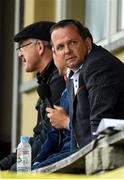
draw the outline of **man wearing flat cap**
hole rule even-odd
[[[50,30],[51,26],[55,24],[54,22],[45,21],[41,21],[32,24],[22,29],[19,33],[14,36],[14,41],[19,43],[18,54],[18,56],[21,60],[24,66],[25,71],[28,72],[32,72],[36,71],[37,73],[37,79],[39,86],[45,83],[49,85],[51,92],[51,94],[50,99],[53,104],[59,104],[59,100],[63,91],[65,87],[65,82],[63,78],[64,77],[59,76],[58,72],[54,64],[52,57],[52,52],[50,42]],[[46,138],[48,133],[51,129],[51,125],[48,118],[45,110],[48,105],[46,99],[43,99],[39,98],[36,107],[37,112],[38,110],[37,123],[33,130],[34,134],[33,137],[30,137],[29,141],[31,145],[32,149],[32,160],[35,158],[41,146],[44,142]],[[16,162],[16,153],[12,153],[0,161],[0,169],[2,170],[13,169],[14,166],[13,166]]]

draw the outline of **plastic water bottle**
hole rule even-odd
[[[31,170],[31,147],[29,143],[28,142],[29,138],[26,136],[21,136],[20,138],[20,142],[18,146],[17,147],[17,172],[30,172]]]

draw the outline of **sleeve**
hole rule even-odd
[[[99,123],[102,118],[112,118],[115,116],[114,112],[116,104],[117,104],[118,96],[120,92],[120,79],[119,68],[120,66],[116,59],[112,59],[112,57],[108,55],[109,56],[102,56],[101,59],[96,59],[93,61],[92,59],[91,61],[85,70],[85,76],[84,80],[88,91],[88,97],[90,105],[90,115],[91,127],[92,133],[96,132],[97,126],[98,128]]]
[[[0,161],[0,169],[2,170],[6,170],[10,169],[11,166],[16,163],[16,153],[11,153],[11,154],[1,160]]]
[[[59,139],[59,130],[58,130],[54,128],[48,133],[48,135],[46,140],[41,147],[39,152],[35,159],[34,158],[33,163],[40,162],[44,161],[44,160],[52,154],[56,152],[58,150],[59,146],[58,147]]]

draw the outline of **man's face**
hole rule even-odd
[[[53,49],[53,55],[54,63],[58,70],[60,75],[64,76],[65,75],[66,75],[67,68],[65,62],[66,61],[62,61],[64,60],[60,58],[62,57],[58,58],[60,57],[56,55],[56,52],[55,54]]]
[[[81,64],[82,64],[88,53],[89,48],[91,48],[91,42],[90,38],[83,39],[79,34],[75,26],[73,25],[68,25],[70,26],[62,27],[61,29],[61,27],[54,30],[51,35],[51,38],[53,46],[53,52],[56,56],[56,60],[60,61],[60,58],[62,62],[63,60],[65,64],[68,68],[76,70],[77,69],[78,69]]]
[[[25,71],[27,72],[31,72],[39,70],[40,63],[40,59],[38,58],[40,58],[37,47],[36,48],[37,44],[37,40],[28,39],[23,41],[20,44],[19,52],[18,53],[18,57],[22,60],[24,67]]]

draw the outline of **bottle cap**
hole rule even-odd
[[[20,138],[20,141],[23,142],[28,142],[29,138],[30,137],[22,135]]]

